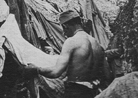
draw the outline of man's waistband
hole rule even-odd
[[[75,85],[77,84],[83,86],[87,87],[91,89],[93,88],[93,85],[91,83],[87,82],[65,82],[65,84],[66,86]]]

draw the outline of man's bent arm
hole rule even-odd
[[[67,39],[64,44],[60,55],[55,66],[46,68],[44,69],[40,68],[40,69],[39,73],[44,76],[50,78],[56,78],[60,76],[64,71],[65,73],[65,71],[69,64],[71,55],[73,50],[73,46],[75,45],[71,45],[75,42],[73,42],[69,39]]]

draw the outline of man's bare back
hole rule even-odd
[[[73,50],[71,54],[71,56],[69,62],[67,66],[68,66],[67,77],[68,75],[68,81],[79,82],[85,81],[89,82],[92,81],[92,80],[95,76],[94,72],[95,74],[96,72],[94,71],[98,71],[96,70],[94,70],[95,65],[94,56],[99,55],[99,53],[98,54],[93,53],[95,52],[96,49],[96,51],[101,52],[101,53],[102,56],[102,50],[100,45],[96,42],[97,41],[85,32],[83,31],[79,31],[72,37],[71,37],[68,39],[67,40],[64,47],[67,47],[65,48]],[[100,58],[99,60],[101,59],[102,61],[103,57],[101,56]],[[101,64],[99,63],[95,62],[98,64]],[[96,67],[98,68],[97,65]]]

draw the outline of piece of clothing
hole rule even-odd
[[[44,94],[46,98],[65,98],[63,97],[65,89],[64,84],[64,83],[61,79],[57,78],[58,79],[51,79],[44,77],[40,75],[39,76],[31,80],[30,81],[28,84],[28,89],[30,90],[31,94],[31,96],[35,96],[32,98],[41,98],[41,94],[39,93],[43,92],[40,90],[43,90],[44,91],[43,96]]]
[[[24,0],[27,6],[30,6],[32,10],[33,9],[35,12],[39,12],[43,14],[47,20],[49,20],[53,22],[57,22],[57,14],[59,14],[59,12],[49,3],[44,0],[45,1],[41,0]]]
[[[5,23],[1,26],[0,31],[0,41],[1,53],[0,51],[1,57],[1,62],[0,69],[1,67],[0,71],[1,71],[0,73],[2,73],[3,68],[4,64],[4,52],[2,47],[3,45],[11,52],[13,56],[19,63],[27,66],[28,63],[31,63],[37,66],[38,67],[44,68],[46,67],[53,66],[55,65],[58,58],[58,55],[49,55],[43,52],[39,49],[35,47],[25,40],[22,36],[17,23],[14,15],[12,14],[10,14],[7,19]]]
[[[65,89],[64,98],[93,98],[93,96],[92,89],[87,87],[88,86],[85,86],[81,84],[69,82],[66,83],[65,81]]]

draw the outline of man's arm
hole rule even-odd
[[[56,78],[60,76],[66,69],[68,66],[68,65],[70,62],[71,55],[73,51],[74,47],[73,43],[75,42],[71,40],[73,39],[67,39],[64,44],[60,55],[55,66],[53,67],[49,67],[44,69],[40,68],[39,72],[40,74],[49,78]]]
[[[123,49],[119,48],[117,49],[113,49],[107,50],[106,49],[105,54],[107,58],[111,58],[120,57],[122,55],[123,51]]]

